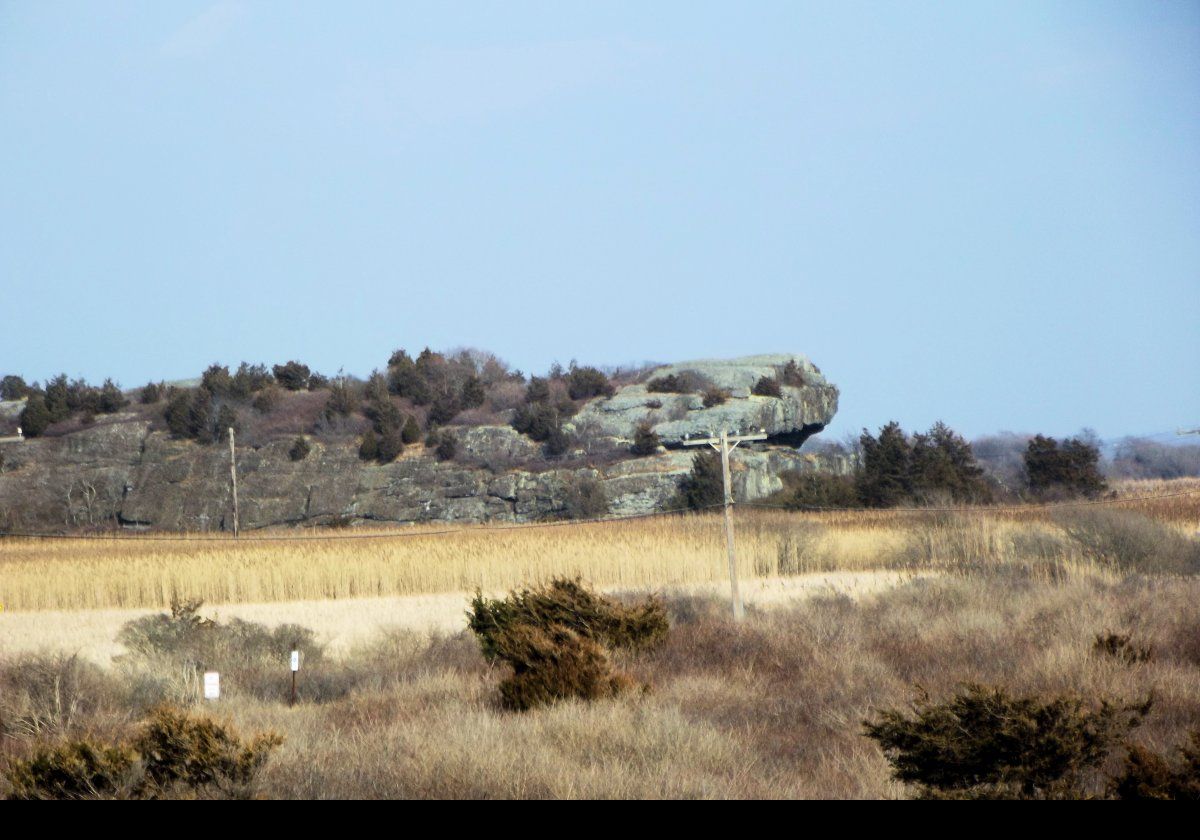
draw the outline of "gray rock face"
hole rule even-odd
[[[659,367],[648,376],[646,381],[669,376],[689,376],[730,393],[725,403],[706,408],[701,393],[682,394],[651,392],[645,383],[623,387],[611,398],[591,401],[574,419],[575,425],[592,424],[605,434],[623,441],[631,441],[638,424],[649,421],[666,447],[679,446],[686,437],[707,436],[725,429],[732,433],[765,430],[771,443],[796,447],[831,421],[837,409],[838,391],[805,356],[797,354],[771,354],[728,360],[702,360]],[[780,397],[757,396],[750,393],[761,377],[775,378],[790,361],[803,375],[803,386],[782,385]]]
[[[390,465],[366,464],[358,458],[356,441],[311,439],[310,455],[296,463],[289,458],[292,437],[238,451],[240,522],[245,530],[292,524],[323,524],[335,519],[403,523],[433,521],[532,521],[563,512],[572,485],[584,478],[599,480],[614,516],[661,510],[690,469],[694,452],[677,447],[685,434],[700,435],[724,427],[734,430],[767,428],[768,444],[739,448],[731,465],[736,499],[755,500],[782,488],[782,472],[817,468],[817,462],[794,445],[829,422],[836,408],[837,392],[802,356],[760,356],[725,362],[695,362],[661,368],[654,376],[693,370],[736,394],[723,405],[705,409],[698,394],[648,394],[644,385],[626,386],[610,398],[591,401],[573,421],[626,447],[638,422],[649,418],[669,448],[655,455],[567,468],[542,461],[540,447],[505,425],[457,429],[459,458],[442,464],[416,445]],[[111,526],[192,531],[230,530],[232,509],[227,448],[177,440],[131,415],[109,415],[86,429],[64,436],[0,444],[0,527],[16,531]],[[804,370],[805,386],[784,388],[782,398],[750,396],[748,389],[792,358]]]

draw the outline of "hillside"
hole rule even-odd
[[[244,530],[286,525],[350,525],[363,522],[496,521],[522,522],[569,516],[627,515],[662,509],[676,492],[695,455],[682,447],[683,439],[717,430],[766,430],[767,441],[739,451],[733,480],[738,498],[757,499],[780,489],[782,473],[811,466],[812,458],[797,451],[803,441],[829,423],[837,409],[838,390],[804,356],[789,354],[688,362],[611,375],[576,366],[527,379],[484,356],[422,354],[415,361],[398,350],[385,373],[364,381],[317,379],[305,367],[302,388],[288,378],[288,365],[257,378],[212,367],[197,388],[150,385],[110,412],[64,411],[35,438],[0,444],[0,527],[10,531],[106,528],[218,531],[233,528],[226,425],[237,427],[240,523]],[[0,405],[6,417],[15,418],[33,399],[51,403],[53,383],[38,395]],[[76,389],[85,403],[92,391]]]

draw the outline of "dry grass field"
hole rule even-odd
[[[737,512],[739,549],[748,590],[778,592],[755,603],[741,625],[729,619],[720,518],[691,516],[559,527],[492,530],[347,540],[185,542],[127,538],[93,541],[0,542],[0,591],[7,613],[53,638],[72,617],[117,610],[162,608],[174,595],[246,607],[245,618],[267,624],[299,620],[285,602],[309,602],[319,643],[355,624],[371,626],[305,663],[298,706],[288,708],[286,663],[249,659],[234,649],[222,655],[224,698],[205,710],[247,732],[274,730],[285,739],[261,773],[256,793],[271,797],[900,797],[912,793],[893,779],[879,746],[862,736],[862,722],[882,708],[904,708],[919,690],[942,698],[971,681],[1044,696],[1070,692],[1094,703],[1155,700],[1136,742],[1167,753],[1200,725],[1200,495],[1172,495],[1155,501],[1054,509],[800,514],[743,508]],[[605,701],[565,703],[525,713],[504,712],[495,700],[502,669],[485,662],[473,637],[437,616],[462,611],[462,594],[477,587],[494,592],[563,574],[580,576],[606,590],[666,593],[672,626],[663,648],[614,654],[616,664],[649,688]],[[114,738],[129,731],[159,701],[200,709],[197,663],[131,653],[103,667],[66,654],[0,653],[0,766],[66,737]],[[804,591],[806,579],[875,572],[887,583],[853,592],[830,587]],[[1128,634],[1148,655],[1133,662],[1095,649],[1097,634]],[[1125,498],[1200,490],[1200,481],[1121,487]],[[345,601],[337,619],[319,617],[331,598]]]

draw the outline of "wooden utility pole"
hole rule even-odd
[[[709,445],[720,452],[721,459],[724,497],[724,520],[731,585],[732,609],[735,620],[741,621],[745,615],[738,581],[732,515],[733,500],[729,457],[731,451],[744,441],[764,440],[767,436],[764,429],[757,434],[741,435],[729,435],[727,430],[722,430],[719,436],[693,440],[687,438],[682,442],[686,446]]]
[[[236,540],[239,536],[239,516],[237,482],[235,438],[235,431],[233,427],[229,427],[228,431],[230,451],[230,465],[232,485],[233,515],[233,534]]]

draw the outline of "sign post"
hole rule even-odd
[[[205,700],[217,700],[220,696],[220,677],[219,672],[205,672],[203,676],[203,695]]]
[[[291,687],[290,706],[294,706],[296,701],[297,691],[297,675],[300,665],[300,655],[298,650],[292,650],[290,655],[291,681]]]

